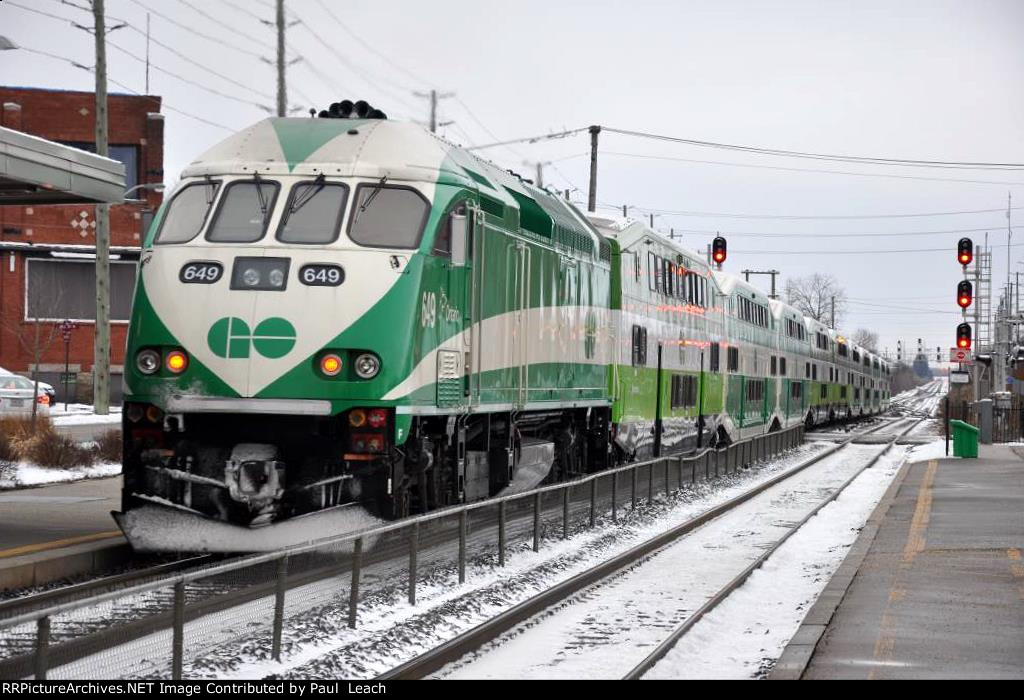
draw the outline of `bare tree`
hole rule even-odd
[[[874,353],[878,353],[879,334],[864,328],[859,328],[853,335],[852,342]]]
[[[790,279],[786,284],[786,300],[805,315],[830,326],[834,316],[835,325],[839,325],[845,313],[847,299],[845,291],[833,276],[817,273],[810,276]]]

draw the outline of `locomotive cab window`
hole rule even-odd
[[[202,230],[219,187],[219,182],[189,184],[178,191],[169,202],[155,240],[157,244],[186,243],[194,239]]]
[[[643,327],[634,325],[632,331],[632,362],[633,366],[646,366],[647,362],[647,330]]]
[[[429,211],[429,205],[420,193],[410,188],[384,186],[377,184],[361,184],[357,189],[348,235],[356,244],[369,247],[412,249],[418,248]]]
[[[270,220],[279,187],[278,183],[259,180],[234,182],[227,185],[206,237],[210,242],[229,243],[251,243],[262,239]]]
[[[338,237],[348,195],[348,186],[340,184],[325,183],[321,180],[298,183],[293,187],[277,231],[277,239],[282,242],[298,244],[332,244]]]

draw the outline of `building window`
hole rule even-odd
[[[727,355],[728,367],[728,371],[735,372],[739,370],[739,352],[737,347],[729,347]]]
[[[26,266],[26,299],[25,320],[61,321],[65,320],[96,321],[95,299],[96,293],[95,260],[64,260],[28,259]],[[134,262],[110,261],[111,290],[110,297],[111,320],[125,322],[129,320],[135,286],[136,266]]]
[[[782,376],[787,376],[787,362],[785,357],[780,357],[779,359],[780,367],[779,374]]]
[[[828,388],[826,384],[822,384],[820,387],[820,398],[822,399],[826,399],[827,397],[827,388]]]
[[[843,385],[845,386],[841,386],[840,391],[840,399],[844,400],[847,399],[847,386]]]
[[[813,380],[817,380],[818,378],[817,364],[812,364],[811,367],[811,377]]]
[[[802,397],[803,391],[802,393],[803,385],[801,382],[793,382],[791,385],[791,395],[792,399],[796,400],[800,400]]]
[[[697,381],[694,376],[684,375],[672,375],[671,398],[671,408],[675,409],[678,408],[695,407],[697,403]]]
[[[773,376],[777,375],[777,361],[778,361],[776,356],[772,356],[770,360],[770,374]]]
[[[764,380],[753,380],[748,382],[746,388],[746,397],[748,402],[759,402],[763,400],[764,396],[764,390],[765,384]]]
[[[139,183],[139,147],[135,145],[109,145],[107,157],[122,163],[125,167],[125,185],[126,191],[136,187]],[[95,142],[88,142],[61,141],[60,143],[91,153],[96,153]],[[143,198],[145,193],[133,192],[129,197],[136,198]]]
[[[647,362],[647,332],[645,328],[634,325],[632,332],[632,362],[633,366],[646,366]]]

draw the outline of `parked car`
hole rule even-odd
[[[37,414],[48,415],[50,407],[49,396],[40,388],[38,395],[34,391],[34,382],[20,375],[9,374],[0,376],[0,416],[19,415],[32,415],[34,400],[38,405]]]
[[[48,399],[48,406],[53,407],[56,403],[56,393],[53,386],[45,382],[40,381],[38,385],[39,386],[40,394],[45,394]],[[16,375],[0,366],[0,380],[8,376],[23,376],[21,375]],[[29,379],[30,382],[34,380]]]

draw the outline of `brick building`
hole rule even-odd
[[[26,374],[36,367],[41,380],[52,383],[62,397],[61,375],[65,365],[65,345],[56,328],[65,319],[77,324],[70,341],[70,371],[76,380],[70,391],[72,400],[90,401],[95,323],[95,205],[46,205],[42,206],[0,206],[0,367]],[[163,124],[159,97],[113,94],[108,97],[109,157],[124,163],[129,202],[111,206],[111,400],[119,400],[128,320],[141,241],[153,214],[161,201],[161,194],[151,187],[139,187],[163,182]],[[94,152],[94,93],[0,86],[0,126]]]

